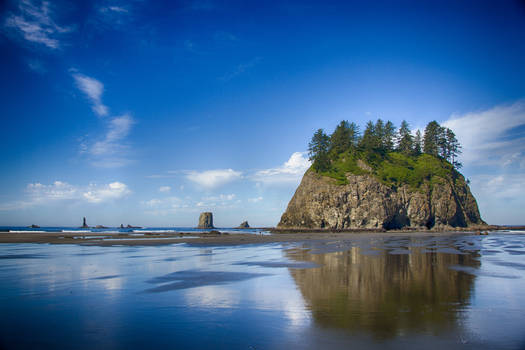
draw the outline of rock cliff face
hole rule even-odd
[[[382,184],[373,175],[347,175],[348,185],[338,185],[334,179],[322,176],[308,169],[279,223],[277,228],[346,229],[375,228],[380,229],[417,228],[429,228],[444,229],[452,227],[465,227],[485,224],[481,219],[476,201],[463,177],[459,173],[457,179],[434,178],[431,184],[427,182],[416,189],[405,185],[394,188]]]
[[[204,212],[200,214],[199,218],[199,222],[197,228],[206,229],[210,229],[214,228],[213,223],[213,214],[210,212]]]

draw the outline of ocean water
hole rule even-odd
[[[110,247],[38,244],[0,244],[0,349],[132,349],[155,348],[190,349],[342,349],[525,349],[525,233],[494,233],[488,236],[455,235],[376,237],[361,236],[352,240],[285,244],[266,244],[231,246],[198,246],[183,244],[155,246],[116,246]]]
[[[110,227],[98,229],[98,228],[61,227],[47,227],[35,228],[15,226],[0,226],[0,234],[3,232],[19,233],[28,232],[41,232],[64,233],[81,233],[85,232],[106,233],[146,233],[144,232],[153,233],[170,233],[189,232],[193,233],[208,232],[211,230],[207,229],[199,229],[192,227],[153,227],[131,228]],[[234,234],[236,233],[259,234],[270,234],[269,230],[257,228],[240,229],[234,228],[214,228],[221,232],[226,232]]]

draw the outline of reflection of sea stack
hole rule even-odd
[[[199,218],[199,222],[197,228],[205,229],[209,229],[214,228],[213,223],[213,214],[210,212],[204,212],[200,214]]]
[[[89,228],[89,227],[86,222],[86,218],[84,216],[83,221],[83,226],[82,224],[81,228]]]
[[[247,221],[243,221],[239,226],[238,228],[242,229],[249,228],[250,228],[250,227]]]

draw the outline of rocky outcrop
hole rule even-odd
[[[84,216],[83,219],[83,223],[81,227],[79,228],[89,228],[89,227],[86,222],[86,218]]]
[[[434,228],[439,229],[485,225],[480,216],[476,201],[462,175],[458,173],[456,179],[433,178],[432,183],[426,182],[416,189],[406,185],[391,187],[382,184],[372,175],[347,175],[348,184],[339,186],[334,179],[319,175],[312,170],[308,170],[302,180],[279,223],[277,228],[314,229],[362,229]]]
[[[197,228],[204,229],[210,229],[214,228],[213,223],[213,214],[210,212],[204,212],[200,214],[199,218],[199,222]]]
[[[237,228],[242,229],[250,228],[250,227],[247,221],[243,221],[239,226],[239,227]]]

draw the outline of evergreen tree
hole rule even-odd
[[[341,121],[339,125],[335,129],[330,138],[331,147],[331,151],[335,152],[337,154],[350,150],[352,147],[352,137],[350,128],[350,124],[346,121]]]
[[[415,152],[413,148],[414,144],[413,138],[411,134],[408,122],[407,123],[404,119],[401,124],[400,128],[398,132],[398,138],[399,140],[397,150],[402,153],[406,155],[411,155]]]
[[[462,164],[457,160],[458,155],[462,153],[461,148],[462,148],[454,133],[451,129],[447,128],[445,130],[446,147],[447,159],[456,169],[462,168]]]
[[[371,151],[377,148],[378,143],[377,141],[376,132],[376,128],[373,122],[372,121],[368,121],[365,129],[361,139],[359,143],[359,147],[364,150],[367,151]]]
[[[354,122],[353,122],[349,124],[349,131],[350,141],[352,148],[352,149],[356,147],[359,141],[359,126]]]
[[[374,130],[374,139],[375,143],[374,148],[376,150],[383,150],[383,142],[385,135],[385,125],[382,119],[378,119],[376,122]]]
[[[426,125],[423,142],[423,151],[428,154],[436,156],[440,156],[440,146],[442,143],[442,135],[443,133],[442,128],[436,121],[432,121]]]
[[[383,137],[382,144],[382,148],[383,148],[388,152],[390,152],[394,150],[394,143],[395,133],[396,133],[394,124],[390,121],[386,121],[388,122],[385,124]]]
[[[328,156],[328,152],[330,148],[330,137],[325,134],[323,129],[318,129],[314,134],[308,147],[309,155],[309,160],[312,161],[314,169],[317,171],[327,171],[330,166],[330,160]]]
[[[419,128],[416,132],[416,135],[414,139],[414,154],[416,155],[420,155],[422,151],[422,136],[420,131]]]

